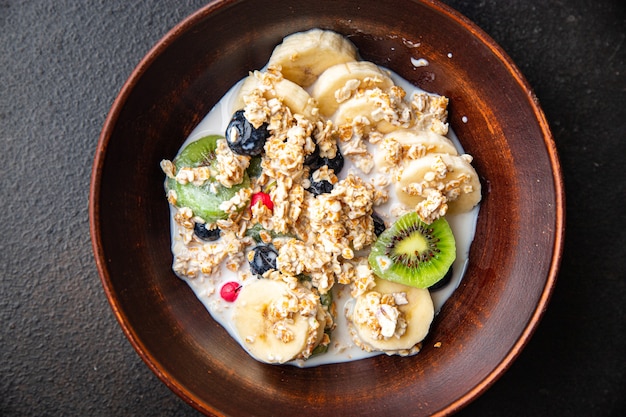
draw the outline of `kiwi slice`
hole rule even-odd
[[[180,184],[175,179],[169,178],[166,182],[166,190],[175,190],[177,197],[177,207],[190,207],[195,216],[202,218],[206,223],[213,223],[218,220],[228,218],[228,214],[219,208],[221,203],[232,198],[240,189],[250,187],[250,181],[247,173],[242,182],[229,188],[222,185],[215,179],[211,178],[201,186],[196,186],[192,184]],[[196,167],[205,166],[216,168],[215,150],[217,146],[217,140],[223,137],[216,135],[210,135],[188,144],[173,161],[177,170],[186,167]]]
[[[254,156],[250,159],[250,163],[247,172],[248,176],[254,178],[259,178],[262,173],[262,167],[261,165],[262,161],[262,156],[260,155],[256,155],[258,156]]]
[[[209,135],[192,142],[185,146],[173,161],[177,169],[184,167],[197,167],[204,166],[215,167],[216,162],[215,157],[215,151],[217,147],[217,141],[223,137],[216,135]]]
[[[410,286],[421,288],[428,288],[443,278],[456,258],[456,251],[455,240],[449,225],[445,219],[441,218],[430,224],[424,223],[414,211],[402,216],[389,228],[382,233],[373,245],[368,260],[373,272],[380,278]]]

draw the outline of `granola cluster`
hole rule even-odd
[[[344,110],[331,121],[320,116],[312,101],[309,111],[294,114],[281,95],[280,84],[283,80],[280,68],[270,67],[265,72],[256,71],[251,74],[255,82],[242,97],[245,117],[256,127],[267,124],[270,135],[265,144],[261,164],[262,171],[249,188],[243,188],[230,199],[221,203],[220,208],[231,215],[214,226],[224,230],[220,241],[207,243],[194,239],[193,226],[198,221],[188,209],[180,208],[174,217],[185,245],[177,253],[174,265],[175,272],[191,278],[204,274],[211,275],[225,259],[231,270],[237,270],[246,258],[241,254],[254,243],[246,234],[247,229],[257,224],[263,228],[259,236],[263,242],[273,244],[278,250],[277,267],[284,274],[309,277],[312,286],[322,294],[329,292],[336,283],[350,285],[352,296],[364,294],[375,285],[364,251],[376,238],[371,215],[375,207],[388,201],[390,183],[399,176],[404,162],[422,157],[427,150],[415,144],[402,144],[382,133],[399,128],[417,127],[443,134],[447,132],[447,98],[420,93],[415,94],[409,102],[405,101],[405,91],[396,85],[381,90],[380,79],[351,80],[335,93],[339,104],[350,99],[355,105],[354,114]],[[163,161],[162,170],[170,177],[183,184],[202,185],[212,177],[226,188],[241,183],[252,158],[234,154],[223,139],[217,142],[215,170],[205,167],[176,169],[170,161]],[[356,172],[350,172],[341,180],[326,165],[311,173],[304,160],[317,150],[323,157],[334,158],[339,148],[361,173],[370,174],[374,166],[374,148],[383,154],[382,173],[365,182]],[[427,193],[432,184],[416,184],[404,190],[410,194],[426,195],[426,207],[442,205]],[[273,209],[259,203],[244,211],[251,194],[266,191],[273,201]],[[315,196],[307,191],[311,181],[325,180],[334,186],[331,192]],[[449,194],[454,192],[454,184],[447,184]],[[176,195],[168,195],[170,202],[176,204]],[[371,109],[364,115],[363,108]],[[436,208],[429,211],[431,217]]]
[[[305,275],[311,279],[311,284],[322,294],[327,293],[336,282],[355,285],[355,293],[359,293],[373,285],[372,272],[356,274],[357,270],[368,269],[366,258],[363,254],[357,255],[358,251],[365,248],[375,240],[371,215],[375,204],[380,204],[387,200],[386,192],[352,174],[341,180],[325,165],[314,172],[304,163],[305,159],[318,148],[320,155],[333,158],[337,151],[337,132],[332,122],[292,113],[289,107],[282,104],[279,99],[273,97],[279,94],[271,89],[274,84],[281,81],[279,72],[270,70],[264,73],[254,73],[261,86],[244,97],[246,115],[250,115],[257,125],[267,123],[271,134],[265,145],[262,163],[262,173],[253,183],[253,192],[267,190],[273,203],[272,211],[262,205],[252,206],[250,219],[245,220],[248,225],[260,224],[265,230],[280,236],[272,240],[267,232],[260,238],[267,243],[271,241],[278,251],[277,267],[281,272],[292,275]],[[330,193],[315,196],[306,191],[312,181],[326,180],[335,186]]]
[[[407,322],[405,316],[398,308],[401,305],[409,304],[404,293],[381,294],[376,291],[370,291],[361,299],[357,302],[353,316],[353,321],[358,324],[364,326],[370,330],[372,338],[376,340],[394,338],[399,338],[406,332]]]

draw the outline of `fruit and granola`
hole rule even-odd
[[[165,160],[160,164],[167,177],[165,184],[171,210],[173,271],[187,282],[210,312],[251,356],[262,362],[306,366],[359,359],[381,353],[407,355],[418,353],[437,312],[447,296],[436,297],[441,288],[457,286],[466,264],[481,195],[480,183],[469,156],[448,136],[447,98],[418,90],[388,70],[358,58],[355,46],[346,38],[332,31],[314,29],[290,35],[274,49],[267,66],[243,79],[216,106],[189,138],[173,161]]]

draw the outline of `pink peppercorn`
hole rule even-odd
[[[236,282],[226,282],[222,287],[220,291],[220,295],[225,301],[230,302],[234,302],[237,298],[242,285]]]
[[[251,207],[258,203],[259,202],[264,205],[270,210],[273,210],[274,205],[271,199],[270,195],[264,192],[258,192],[254,194],[253,194],[251,198]]]

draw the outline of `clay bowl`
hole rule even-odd
[[[91,231],[95,256],[106,295],[127,337],[151,370],[180,397],[205,414],[237,416],[306,415],[314,416],[445,415],[457,411],[488,388],[516,358],[538,324],[554,286],[562,249],[564,218],[563,186],[555,148],[546,120],[528,84],[506,54],[476,26],[446,6],[428,1],[329,0],[307,1],[214,1],[175,27],[144,58],[123,87],[108,116],[96,152],[90,196]],[[274,46],[287,34],[315,27],[331,29],[351,37],[363,58],[390,68],[420,87],[450,97],[450,122],[467,151],[475,157],[474,164],[483,181],[483,200],[467,273],[461,285],[441,311],[420,355],[405,358],[381,356],[356,362],[305,369],[260,364],[247,355],[209,315],[187,286],[171,272],[168,207],[165,198],[159,160],[173,157],[189,132],[236,81],[265,64]],[[429,66],[413,67],[410,57],[428,59]]]

